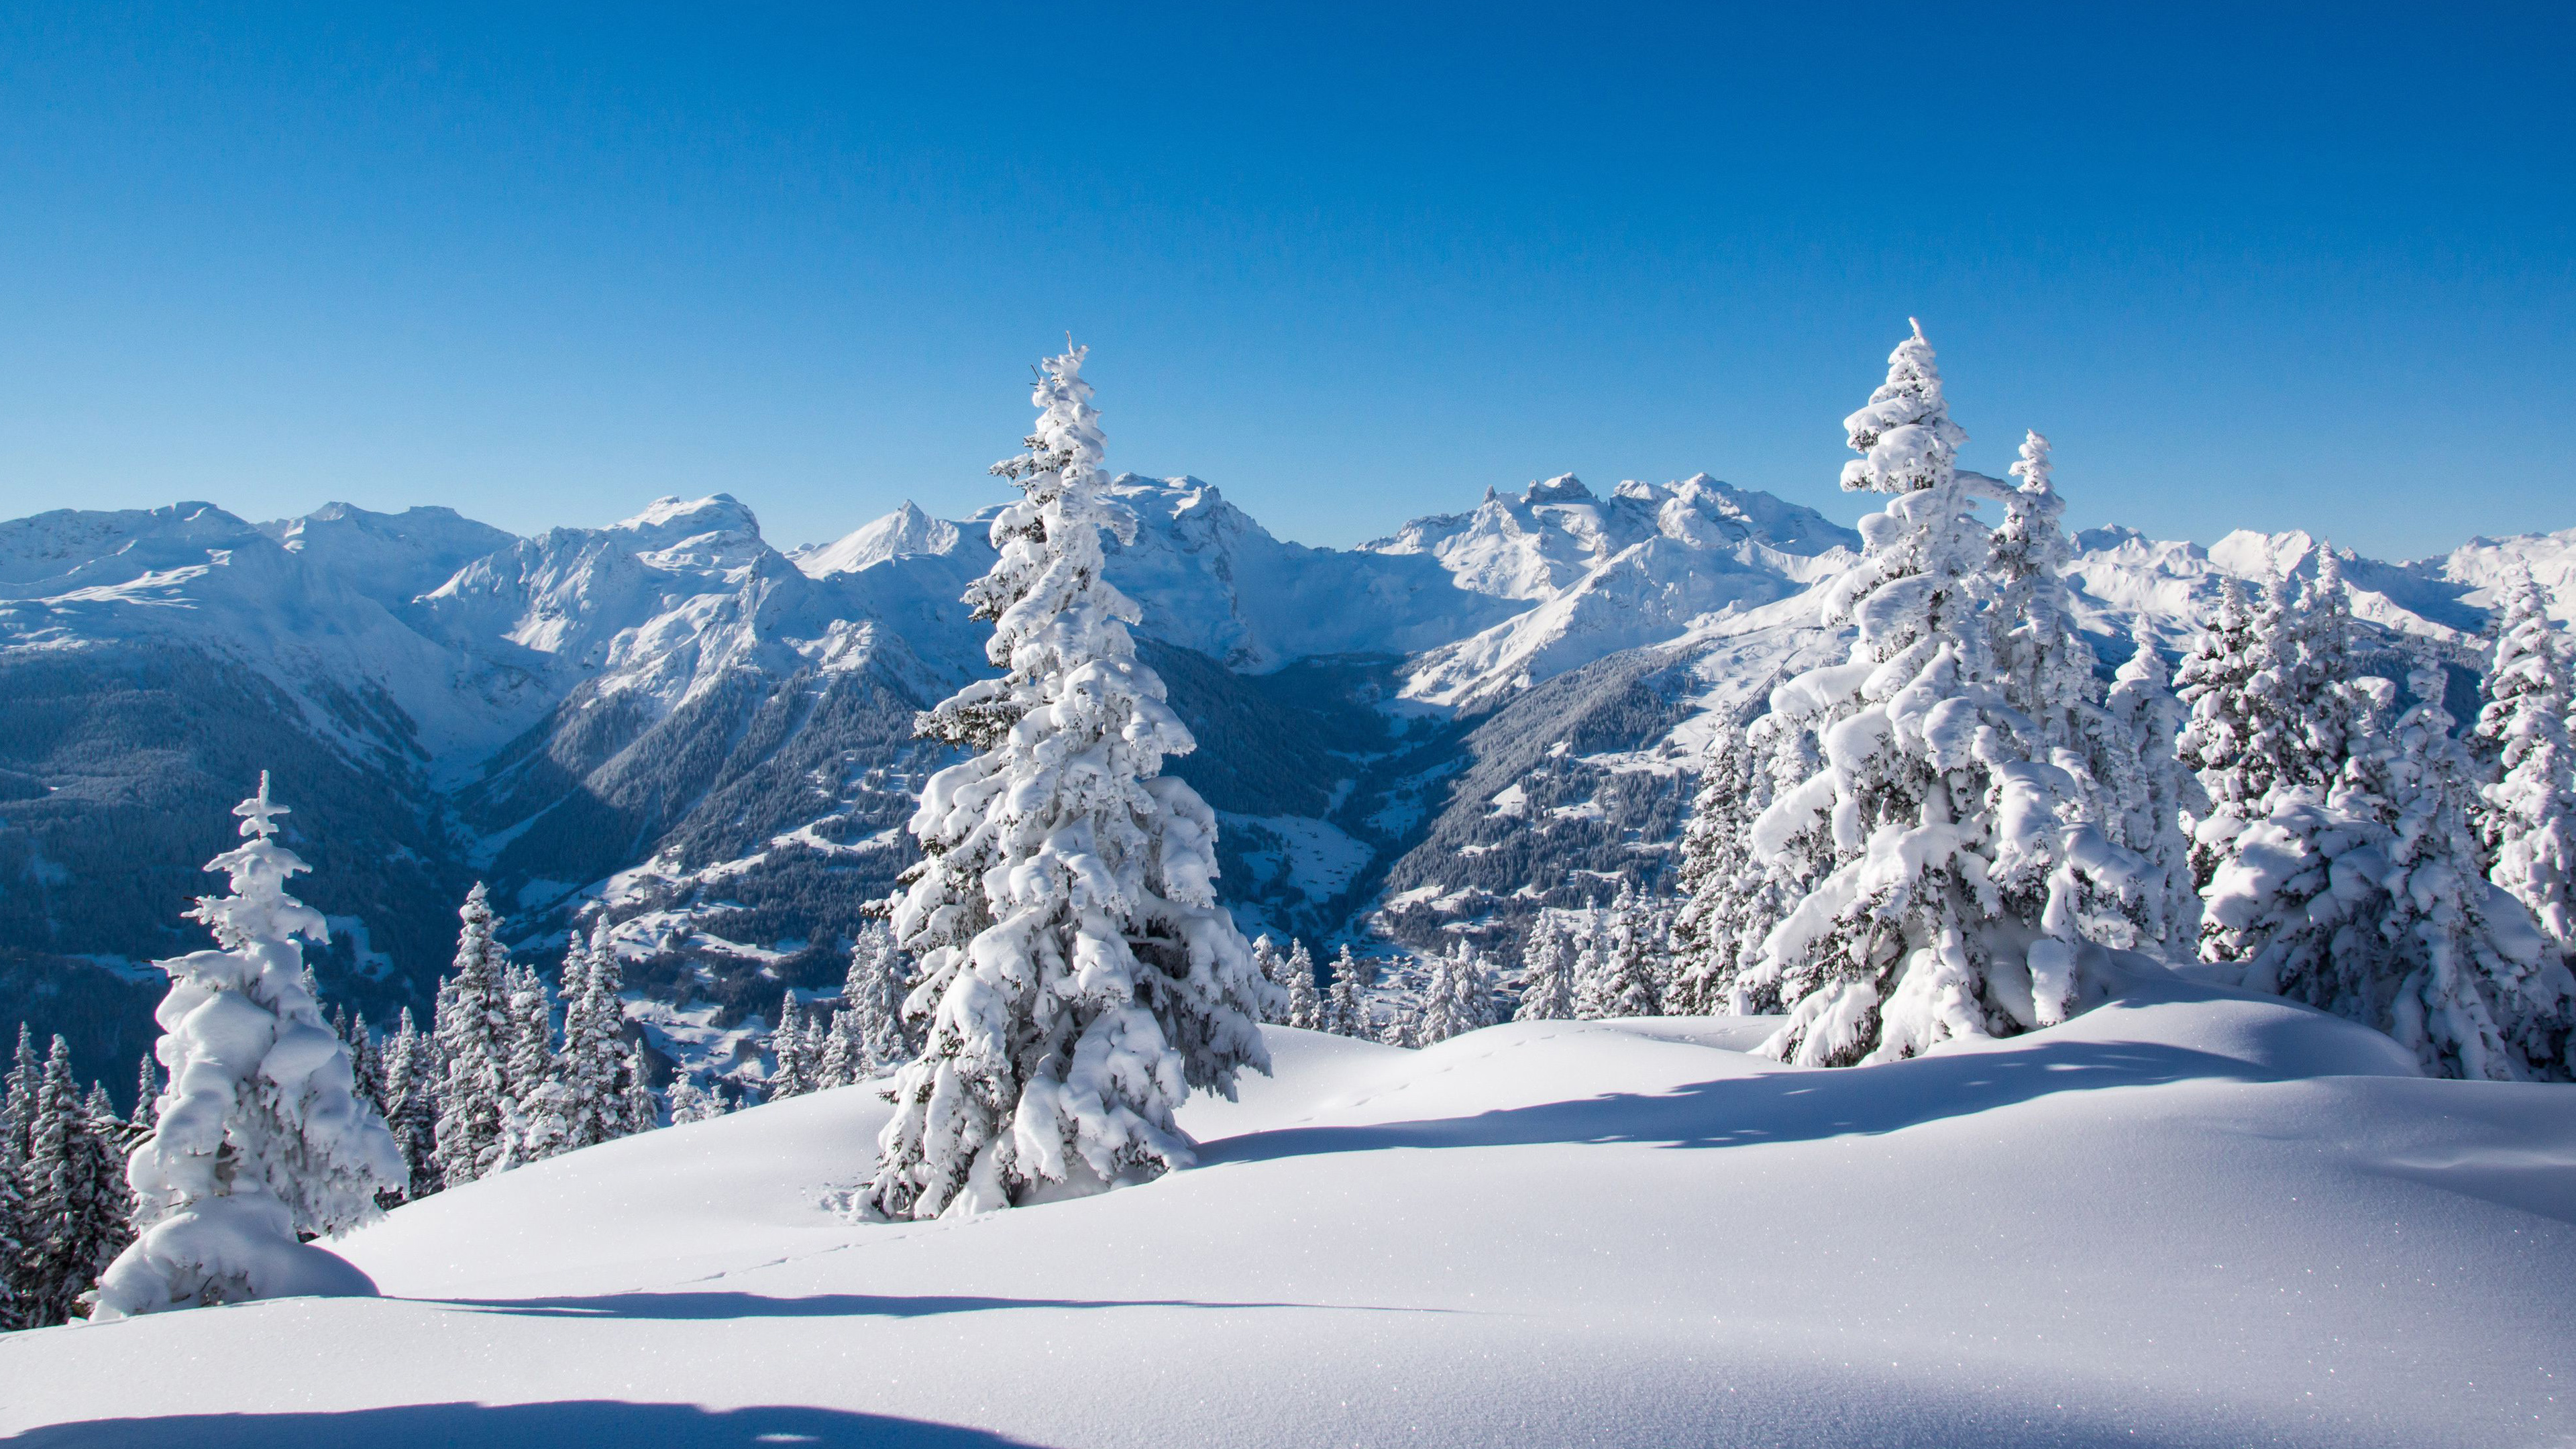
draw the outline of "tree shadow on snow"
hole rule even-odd
[[[1010,1449],[1026,1442],[974,1429],[896,1417],[799,1406],[760,1406],[721,1410],[683,1404],[565,1401],[501,1406],[460,1403],[412,1405],[338,1412],[192,1415],[87,1421],[32,1429],[11,1440],[29,1449],[123,1449],[142,1444],[184,1445],[191,1449],[330,1449],[359,1444],[372,1449],[599,1449],[684,1444],[693,1449],[727,1449],[798,1445],[826,1449]]]
[[[825,1294],[797,1297],[776,1297],[740,1292],[640,1292],[614,1295],[515,1299],[455,1299],[421,1300],[474,1311],[524,1316],[615,1319],[676,1320],[866,1317],[911,1318],[975,1312],[1032,1309],[1181,1308],[1222,1310],[1339,1307],[1278,1302],[1217,1302],[1186,1300],[1088,1300],[925,1295],[917,1296]]]
[[[1625,1093],[1487,1112],[1473,1116],[1370,1125],[1291,1127],[1209,1142],[1199,1151],[1202,1166],[1319,1154],[1390,1149],[1631,1143],[1683,1148],[1716,1148],[1886,1133],[1944,1118],[1965,1116],[2063,1093],[2198,1079],[2278,1080],[2234,1057],[2154,1043],[2061,1042],[2009,1051],[1936,1056],[1874,1066],[1812,1071],[1781,1070],[1691,1084],[1660,1094]]]

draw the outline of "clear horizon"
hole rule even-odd
[[[207,500],[250,519],[437,503],[518,533],[613,522],[660,495],[734,494],[781,546],[829,540],[909,499],[952,518],[1002,495],[982,472],[1027,426],[1026,366],[1070,330],[1092,347],[1114,469],[1204,478],[1282,538],[1339,548],[1550,474],[1663,482],[1702,471],[1852,521],[1839,419],[1865,399],[1910,314],[1924,318],[1976,468],[2000,475],[2026,426],[2052,436],[2073,526],[2119,522],[2168,539],[2298,527],[2384,559],[2435,556],[2471,537],[2576,527],[2555,435],[2576,416],[2576,100],[2550,69],[2576,25],[2556,8],[2459,17],[2169,10],[2143,15],[1875,10],[1818,17],[1488,10],[1469,28],[1420,10],[1248,18],[1175,9],[1083,18],[1022,9],[970,24],[772,9],[713,18],[672,10],[587,20],[496,9],[400,18],[316,8],[19,14],[0,24],[0,266],[0,515]]]

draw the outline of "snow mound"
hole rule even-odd
[[[2576,1094],[2564,1088],[2423,1080],[2375,1034],[2296,1006],[2207,989],[2138,961],[2122,997],[2057,1029],[1881,1067],[1802,1072],[1740,1053],[1770,1022],[1692,1019],[1497,1026],[1415,1053],[1273,1028],[1277,1076],[1185,1110],[1204,1164],[1138,1189],[973,1219],[885,1225],[843,1221],[828,1194],[862,1179],[884,1105],[860,1086],[576,1152],[442,1195],[332,1244],[393,1297],[268,1303],[15,1336],[0,1427],[44,1448],[141,1442],[592,1444],[703,1435],[833,1444],[1539,1445],[2551,1444],[2576,1432],[2559,1374],[2576,1320]],[[333,1365],[289,1385],[267,1369],[282,1360]]]

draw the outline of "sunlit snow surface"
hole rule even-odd
[[[2576,1328],[2576,1091],[2418,1079],[2385,1038],[2281,1003],[2215,995],[2158,972],[2111,1006],[2022,1040],[1874,1069],[1797,1072],[1739,1054],[1764,1024],[1710,1019],[1499,1026],[1417,1053],[1276,1030],[1278,1077],[1189,1112],[1205,1163],[1142,1189],[960,1222],[845,1224],[820,1205],[828,1186],[857,1179],[884,1108],[859,1087],[592,1149],[431,1199],[337,1245],[391,1294],[386,1300],[282,1301],[0,1339],[0,1423],[34,1446],[368,1444],[1474,1445],[2563,1445],[2576,1430],[2566,1379]]]

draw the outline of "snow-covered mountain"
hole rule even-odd
[[[272,767],[316,871],[310,894],[341,926],[325,982],[379,1016],[413,1002],[444,962],[455,897],[482,875],[538,946],[582,903],[608,902],[638,985],[666,1002],[669,1050],[737,1047],[787,989],[828,988],[858,909],[904,866],[911,793],[941,756],[909,738],[912,713],[989,666],[959,593],[990,564],[989,513],[950,519],[910,504],[829,544],[782,554],[735,498],[661,499],[629,520],[519,539],[437,508],[385,515],[336,504],[300,519],[254,525],[205,503],[122,513],[56,511],[0,526],[0,1007],[62,1001],[88,1070],[141,1049],[138,963],[183,941],[179,914],[250,773]],[[1343,551],[1282,542],[1202,480],[1125,477],[1113,485],[1138,531],[1109,552],[1112,578],[1142,606],[1141,636],[1202,748],[1175,764],[1224,816],[1224,887],[1246,923],[1316,936],[1370,929],[1418,942],[1459,927],[1502,933],[1541,903],[1572,904],[1662,868],[1714,710],[1742,708],[1779,673],[1838,651],[1809,591],[1850,562],[1857,537],[1814,511],[1705,477],[1595,491],[1566,475]],[[2108,527],[2081,535],[2071,576],[2106,663],[2125,657],[2133,619],[2178,648],[2231,576],[2314,572],[2318,543],[2308,533],[2234,534],[2205,549]],[[2345,562],[2360,617],[2475,662],[2467,647],[2507,572],[2526,568],[2576,608],[2576,531],[2470,543],[2439,560]]]

